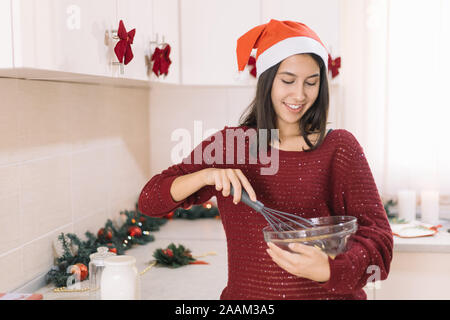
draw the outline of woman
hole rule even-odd
[[[215,195],[227,238],[228,254],[228,283],[220,299],[367,299],[363,289],[374,270],[379,280],[386,279],[392,257],[392,235],[384,208],[362,147],[350,132],[341,129],[325,132],[328,109],[328,90],[326,70],[327,54],[323,44],[314,32],[302,23],[272,20],[267,24],[255,27],[239,39],[237,49],[239,70],[243,70],[253,48],[258,48],[256,59],[258,78],[256,97],[243,117],[239,127],[227,127],[203,142],[181,163],[170,167],[152,178],[143,189],[139,199],[139,211],[152,216],[162,216],[180,206],[186,208],[193,204],[201,204]],[[350,215],[358,218],[358,229],[347,251],[331,258],[317,248],[299,244],[291,245],[289,252],[264,241],[261,229],[268,224],[261,215],[240,202],[241,188],[246,190],[252,200],[259,200],[269,207],[308,218],[335,215]],[[277,162],[276,170],[262,175],[262,169],[272,165]],[[262,151],[267,151],[271,161],[265,163],[260,156]],[[229,143],[236,131],[240,144]],[[266,136],[247,134],[269,130]],[[246,153],[239,152],[243,144]],[[231,185],[235,191],[230,198]],[[253,147],[257,140],[257,154]]]

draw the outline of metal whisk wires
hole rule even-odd
[[[269,224],[273,230],[278,232],[299,230],[299,227],[305,229],[314,227],[316,225],[309,220],[298,216],[293,214],[288,213],[265,207],[264,204],[259,201],[252,201],[247,193],[243,188],[241,196],[241,201],[253,209],[262,214],[265,219]],[[234,194],[234,189],[232,185],[230,192],[233,197]]]

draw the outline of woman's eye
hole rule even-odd
[[[284,80],[282,80],[282,82],[288,84],[292,84],[294,81],[289,82]]]
[[[315,86],[317,83],[318,82],[312,83],[307,82],[305,83],[309,86]]]

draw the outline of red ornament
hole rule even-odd
[[[328,56],[328,66],[329,72],[330,70],[332,74],[332,78],[335,78],[339,73],[339,69],[341,66],[341,58],[339,57],[333,60],[330,54]]]
[[[257,74],[256,65],[256,61],[255,57],[251,56],[250,57],[248,61],[248,66],[253,67],[250,70],[250,74],[254,77],[256,78],[256,72]]]
[[[88,275],[88,270],[87,266],[81,263],[78,263],[73,266],[72,267],[70,271],[71,273],[76,275],[76,278],[80,281],[82,281],[86,279]]]
[[[171,257],[175,256],[174,255],[172,250],[170,249],[165,249],[167,250],[163,250],[163,252],[166,256]]]
[[[112,252],[117,254],[117,247],[116,249],[112,243],[108,243],[107,246],[109,249],[109,250],[107,251]]]
[[[154,52],[151,57],[151,61],[153,61],[153,65],[152,70],[157,76],[158,77],[163,74],[167,76],[169,67],[171,63],[171,61],[169,57],[171,49],[170,45],[166,43],[166,46],[162,49],[156,48]]]
[[[98,239],[99,238],[103,238],[107,240],[111,240],[112,238],[112,234],[111,230],[105,230],[105,228],[100,228],[97,234]]]
[[[128,235],[134,237],[138,237],[142,236],[142,231],[140,227],[136,226],[131,226],[128,230]]]
[[[171,219],[173,219],[174,211],[172,211],[165,216],[165,217],[170,220]]]
[[[120,20],[119,25],[118,32],[117,34],[120,39],[116,45],[114,51],[120,63],[124,62],[125,66],[132,60],[134,56],[132,52],[131,45],[133,41],[135,35],[136,29],[133,29],[129,32],[126,31],[124,24],[122,20]]]

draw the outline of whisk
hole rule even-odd
[[[273,230],[278,232],[299,230],[298,226],[299,227],[305,229],[315,227],[315,224],[311,221],[293,214],[288,213],[265,207],[264,204],[259,201],[252,201],[246,191],[242,188],[241,201],[262,215],[269,224]],[[234,194],[234,189],[232,185],[231,186],[230,192],[233,197]]]

